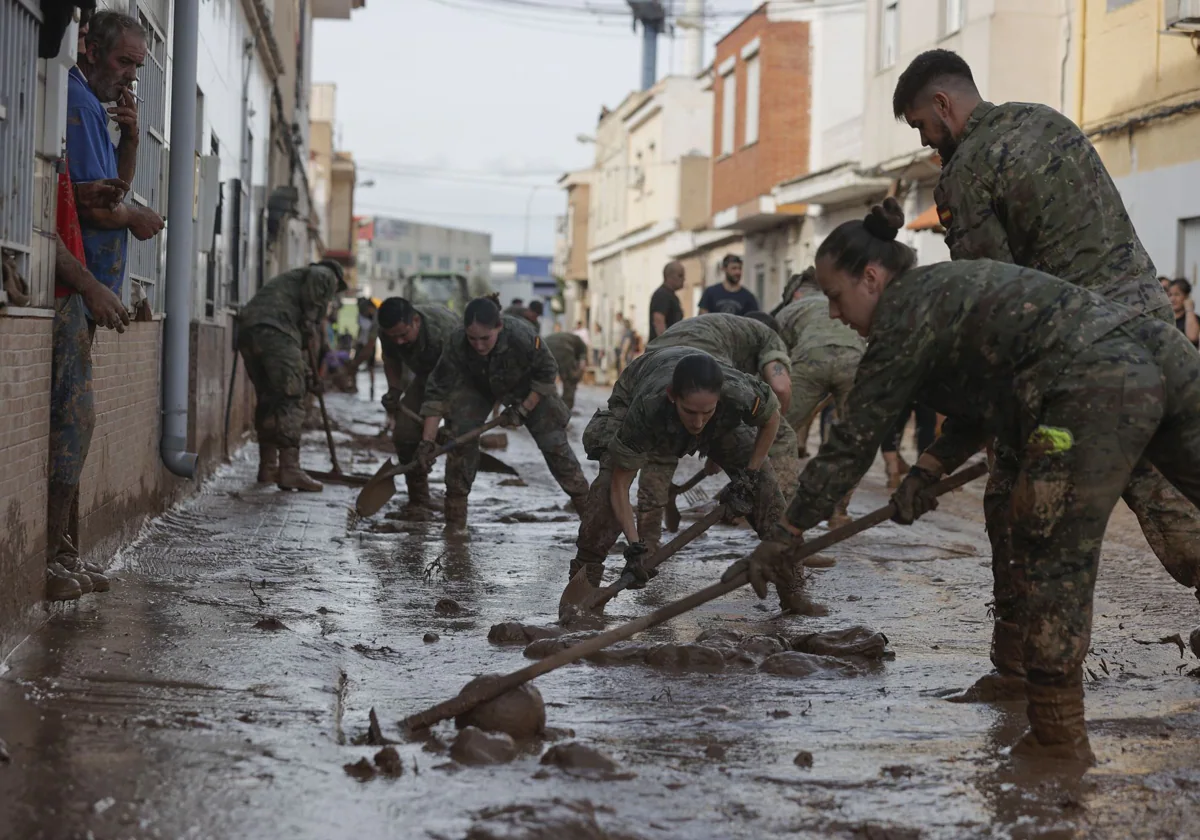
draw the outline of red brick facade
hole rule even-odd
[[[718,213],[769,193],[779,183],[808,173],[811,108],[809,24],[801,22],[768,22],[765,7],[761,7],[717,43],[714,64],[712,214]],[[759,39],[760,84],[758,140],[750,146],[745,145],[745,128],[747,77],[746,61],[740,54],[755,38]],[[732,56],[735,62],[737,104],[734,123],[734,152],[722,156],[722,127],[724,111],[724,83],[719,71]]]

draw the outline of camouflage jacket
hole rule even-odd
[[[417,376],[428,377],[436,366],[446,343],[462,325],[462,318],[443,306],[431,304],[420,304],[413,306],[422,321],[417,341],[407,344],[397,344],[381,332],[382,353],[385,363],[394,366],[397,372],[404,367]]]
[[[757,375],[771,362],[778,362],[790,370],[790,357],[783,339],[769,327],[751,318],[723,313],[708,313],[678,322],[647,344],[647,351],[670,347],[685,347],[703,351],[743,373]]]
[[[551,352],[529,323],[521,317],[504,315],[502,319],[503,327],[491,352],[484,357],[469,347],[464,326],[459,325],[444,347],[441,357],[428,380],[421,412],[423,416],[446,416],[452,409],[451,401],[455,392],[464,387],[473,388],[492,400],[497,400],[508,406],[523,401],[531,391],[547,396],[556,394],[557,366]]]
[[[1127,306],[1117,305],[1091,292],[1033,270],[988,260],[951,262],[916,268],[894,278],[885,289],[876,308],[866,351],[858,366],[846,413],[800,478],[794,508],[803,511],[795,526],[806,529],[825,519],[868,469],[886,433],[914,401],[954,418],[930,449],[951,471],[980,449],[986,439],[997,434],[1006,440],[1023,440],[1035,429],[1043,394],[1074,357],[1123,324],[1144,317]]]
[[[1136,233],[1116,187],[1091,143],[1072,121],[1045,105],[1018,103],[995,105],[984,101],[973,110],[958,148],[944,165],[934,195],[953,260],[987,258],[1033,268],[1169,321],[1171,307],[1157,280],[1154,266]]]
[[[711,443],[743,424],[762,428],[779,409],[777,397],[758,376],[745,374],[722,362],[725,378],[717,410],[699,436],[692,435],[683,426],[667,394],[678,360],[699,351],[690,347],[669,347],[649,350],[630,364],[622,373],[614,387],[606,410],[597,411],[584,434],[584,443],[589,457],[598,460],[606,450],[613,466],[631,470],[639,470],[652,455],[680,457],[697,452],[705,455]]]
[[[543,340],[554,357],[560,376],[564,378],[574,378],[578,376],[577,372],[581,362],[586,361],[588,350],[586,343],[576,335],[567,332],[553,333]]]
[[[792,361],[801,362],[823,347],[836,346],[853,348],[862,351],[865,347],[865,341],[852,329],[843,323],[830,317],[828,302],[823,294],[812,292],[799,299],[788,304],[775,315],[781,329],[782,336],[790,351]]]
[[[304,345],[315,332],[336,294],[338,280],[332,269],[322,266],[310,265],[280,274],[268,281],[238,314],[239,329],[261,326],[269,326],[279,330]]]

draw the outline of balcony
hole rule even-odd
[[[352,10],[365,7],[366,0],[312,0],[312,19],[337,19],[346,20],[350,19]]]

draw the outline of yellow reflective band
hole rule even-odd
[[[1065,452],[1071,449],[1073,445],[1073,435],[1069,430],[1055,427],[1039,426],[1030,436],[1028,442],[1032,445],[1044,447],[1047,453],[1058,453]]]

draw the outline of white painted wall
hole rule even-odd
[[[1182,264],[1183,220],[1200,219],[1200,160],[1133,174],[1115,180],[1139,237],[1149,253],[1159,274],[1172,277],[1184,275],[1194,282],[1191,275],[1192,265],[1200,255],[1190,254],[1186,265]]]

